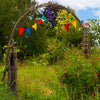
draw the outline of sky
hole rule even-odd
[[[69,6],[74,9],[75,9],[75,12],[77,16],[79,19],[84,21],[85,23],[87,20],[88,19],[96,19],[100,20],[100,0],[36,0],[39,4],[44,3],[46,3],[50,1],[53,1],[57,3],[66,7]]]

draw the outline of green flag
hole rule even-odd
[[[41,18],[42,19],[46,21],[47,21],[47,20],[44,14],[43,14]]]

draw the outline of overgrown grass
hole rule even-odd
[[[88,78],[88,76],[87,75],[92,75],[90,72],[93,72],[96,76],[96,72],[100,69],[99,64],[100,66],[100,59],[97,58],[99,58],[98,51],[96,55],[93,51],[93,53],[88,61],[82,56],[81,56],[82,54],[80,53],[81,51],[75,49],[73,50],[68,49],[65,54],[65,58],[60,61],[59,64],[54,65],[50,66],[48,66],[43,62],[42,64],[42,61],[34,61],[36,60],[31,61],[27,60],[22,62],[18,62],[18,78],[17,82],[18,86],[18,92],[19,100],[100,100],[100,94],[98,91],[99,87],[98,89],[97,86],[93,88],[94,90],[94,92],[92,93],[81,93],[79,99],[76,93],[77,90],[74,89],[65,84],[63,84],[59,82],[59,78],[66,73],[70,75],[71,75],[70,79],[75,79],[76,85],[77,81],[77,77],[74,77],[74,75],[77,75],[79,78],[81,74],[85,76],[85,77],[82,78]],[[81,69],[79,74],[79,76],[77,72],[78,70],[76,69],[80,68],[80,64],[82,68]],[[88,70],[89,74],[85,75],[83,70],[86,70],[86,73]],[[5,94],[6,92],[6,91],[1,89],[0,92]],[[91,83],[89,80],[90,83],[89,82],[88,86],[92,84]],[[7,100],[5,99],[0,99],[1,100]],[[81,79],[80,81],[80,86],[81,84]],[[16,99],[12,99],[10,100],[14,100]],[[11,97],[6,96],[9,98]],[[70,85],[72,84],[71,82]],[[6,99],[9,100],[11,99]],[[2,64],[1,66],[3,66]],[[98,85],[100,85],[99,83]],[[95,81],[95,78],[94,79]]]

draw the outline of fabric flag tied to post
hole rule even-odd
[[[31,27],[27,28],[26,27],[26,31],[30,37],[31,33]]]
[[[25,30],[25,28],[20,28],[19,26],[19,35],[21,36]]]
[[[41,24],[42,20],[40,19],[37,23],[37,24]]]
[[[51,14],[51,12],[49,8],[48,9],[48,18]]]
[[[70,23],[66,24],[64,24],[65,27],[68,32],[69,32],[69,27]]]
[[[37,29],[37,23],[36,23],[31,27],[34,28],[36,31]]]
[[[47,21],[47,20],[44,14],[43,14],[41,18],[42,19],[46,21]]]
[[[75,20],[71,22],[76,29],[76,20]]]

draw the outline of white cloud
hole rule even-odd
[[[100,0],[52,0],[50,1],[54,1],[60,4],[65,6],[69,6],[74,9],[78,11],[79,10],[89,8],[100,8]],[[46,3],[51,0],[36,0],[37,2],[42,3]]]
[[[94,13],[95,16],[100,16],[100,10],[96,11]]]

